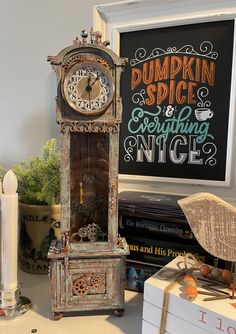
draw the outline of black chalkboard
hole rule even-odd
[[[122,76],[121,91],[123,102],[123,116],[120,140],[120,162],[119,173],[124,174],[205,180],[225,181],[226,171],[227,142],[229,118],[233,44],[234,30],[234,20],[221,21],[152,29],[139,31],[120,33],[120,54],[124,57],[128,57],[129,61]]]

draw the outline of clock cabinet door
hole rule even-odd
[[[79,309],[82,310],[96,309],[97,310],[101,309],[124,308],[124,300],[125,264],[124,257],[91,258],[84,258],[82,257],[78,259],[70,259],[68,267],[66,285],[68,305],[72,310],[79,305]]]
[[[70,146],[70,205],[71,211],[70,224],[71,242],[78,245],[85,243],[89,243],[88,248],[92,250],[91,243],[108,242],[108,215],[109,193],[109,133],[71,133]]]

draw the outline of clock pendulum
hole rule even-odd
[[[87,31],[81,33],[82,41],[77,38],[71,46],[65,48],[55,56],[49,56],[48,59],[56,72],[58,85],[56,101],[57,120],[60,125],[61,133],[61,240],[52,242],[48,254],[50,261],[50,273],[52,308],[55,319],[60,319],[65,312],[97,310],[113,310],[116,315],[122,315],[124,309],[125,259],[128,252],[128,246],[124,238],[120,238],[118,234],[118,147],[119,135],[122,112],[122,105],[120,95],[120,79],[126,60],[117,56],[114,52],[107,48],[107,42],[102,43],[100,32],[91,33],[91,42],[87,41]]]

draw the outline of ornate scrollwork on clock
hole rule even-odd
[[[104,133],[108,132],[111,133],[118,133],[119,131],[120,125],[119,123],[99,122],[84,122],[70,121],[67,121],[63,122],[59,122],[61,125],[61,133],[65,132],[69,129],[70,132],[83,132],[87,133],[90,132],[97,133],[99,132]]]
[[[102,65],[106,68],[108,69],[106,70],[110,70],[110,66],[109,65],[105,59],[101,57],[97,57],[95,60],[96,62]]]
[[[73,65],[73,63],[86,61],[86,56],[82,55],[74,54],[76,55],[71,56],[66,62],[64,66],[66,71],[67,70]]]

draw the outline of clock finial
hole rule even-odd
[[[101,41],[102,37],[102,33],[100,31],[96,31],[95,33],[94,31],[95,43],[97,44],[101,44],[102,42]]]
[[[74,41],[73,39],[73,44],[76,45],[78,45],[82,43],[80,42],[78,37],[76,37]]]
[[[90,32],[90,43],[93,44],[94,42],[94,34],[93,27],[91,27]]]
[[[81,32],[82,42],[83,44],[87,44],[87,42],[88,32],[86,30],[82,30]]]
[[[106,46],[110,45],[110,41],[108,40],[104,41],[102,44],[105,46]]]

